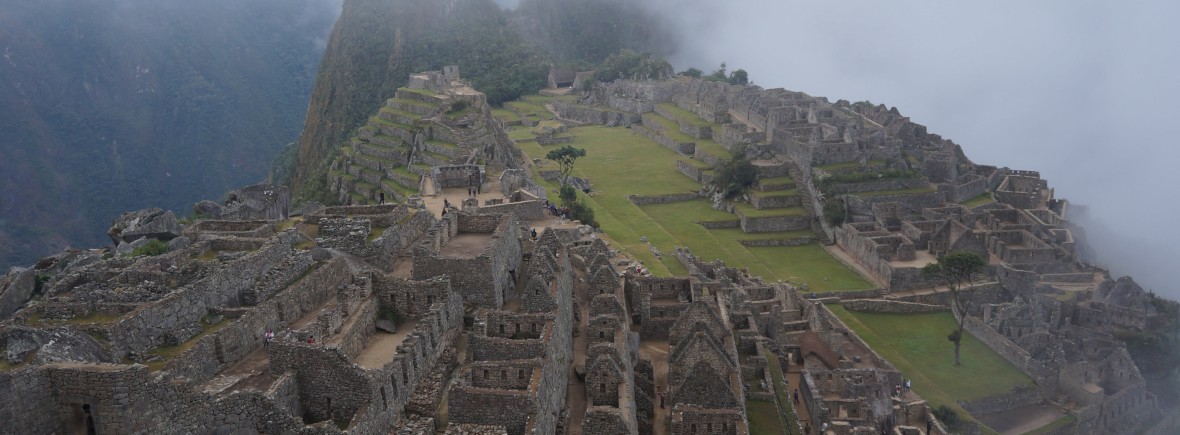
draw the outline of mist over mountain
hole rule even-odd
[[[461,75],[486,94],[493,106],[543,88],[550,65],[589,69],[620,49],[667,55],[675,45],[657,17],[629,0],[525,0],[508,2],[488,0],[345,0],[340,18],[333,29],[315,87],[300,140],[276,159],[277,180],[291,185],[301,200],[332,201],[325,186],[327,166],[343,142],[401,86],[412,72],[439,70],[446,65],[459,65]]]
[[[193,201],[216,197],[231,188],[265,179],[271,156],[284,145],[297,137],[328,32],[340,9],[340,0],[214,0],[201,2],[142,0],[48,0],[0,4],[0,268],[25,263],[68,246],[90,247],[107,244],[105,229],[121,212],[155,205],[188,214]]]
[[[1167,222],[1180,212],[1172,178],[1179,130],[1174,102],[1180,99],[1180,54],[1173,41],[1180,40],[1180,6],[1174,2],[1008,1],[977,3],[904,1],[896,2],[856,1],[830,3],[739,0],[724,3],[700,0],[657,0],[641,2],[667,22],[682,45],[670,60],[680,70],[692,65],[709,72],[722,62],[749,71],[751,80],[765,88],[781,87],[836,99],[883,103],[961,145],[967,156],[977,163],[1040,171],[1059,197],[1088,207],[1088,212],[1070,217],[1081,222],[1097,256],[1093,261],[1116,276],[1131,275],[1147,289],[1180,298],[1180,286],[1175,285],[1171,265],[1180,254],[1180,228]]]

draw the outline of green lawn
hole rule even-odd
[[[671,103],[660,103],[659,107],[666,110],[681,121],[683,121],[692,125],[700,127],[710,126],[712,124],[689,111],[681,108]]]
[[[967,418],[967,413],[957,404],[957,400],[971,400],[1006,393],[1014,386],[1023,384],[1032,385],[1034,381],[970,334],[966,334],[962,342],[961,356],[962,366],[954,367],[953,344],[945,337],[957,327],[951,313],[900,314],[851,312],[838,305],[828,305],[830,309],[878,353],[900,370],[913,381],[913,389],[933,406],[948,405]]]
[[[574,175],[591,180],[593,197],[578,193],[595,211],[596,217],[606,234],[618,247],[641,261],[658,276],[682,275],[688,272],[673,255],[675,246],[687,246],[703,260],[721,259],[733,267],[748,268],[750,273],[772,281],[781,279],[807,283],[814,291],[858,290],[869,289],[873,286],[829,255],[818,245],[794,247],[745,247],[738,240],[799,238],[810,235],[810,231],[748,234],[736,229],[707,230],[696,222],[737,220],[734,214],[712,209],[709,201],[704,199],[638,207],[628,199],[628,195],[652,195],[695,192],[701,185],[678,172],[675,165],[678,154],[629,129],[594,126],[573,127],[568,132],[575,138],[571,146],[587,149],[587,156],[576,161]],[[519,147],[531,158],[543,158],[546,152],[538,143],[518,143]],[[558,201],[556,185],[536,177],[549,193],[549,200]],[[554,162],[545,161],[533,170],[556,169]],[[776,213],[804,213],[801,208],[777,209]],[[653,245],[665,255],[658,260],[650,249]],[[647,237],[648,243],[641,242],[640,237]]]
[[[928,193],[937,191],[937,189],[930,186],[917,188],[875,191],[851,193],[851,195],[862,197],[893,195],[904,195]]]
[[[779,403],[787,413],[782,415],[787,427],[791,428],[796,426],[798,418],[791,401],[788,400],[789,396],[789,389],[784,379],[782,370],[777,357],[772,354],[767,357],[768,364],[766,369],[770,371],[776,394]]]
[[[862,164],[858,161],[847,162],[814,166],[816,168],[827,171],[854,168],[860,168]],[[867,166],[883,165],[886,161],[882,160],[871,160],[866,162]]]
[[[795,206],[783,208],[761,209],[757,209],[751,204],[743,202],[737,202],[734,207],[741,214],[748,217],[764,217],[787,216],[803,216],[807,212],[800,206]]]
[[[780,435],[784,433],[783,428],[783,423],[780,417],[777,406],[773,402],[757,400],[747,400],[746,405],[749,423],[749,433],[752,435]]]
[[[961,202],[961,205],[970,208],[989,203],[994,202],[994,200],[990,192],[986,192],[965,201]]]

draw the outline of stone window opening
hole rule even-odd
[[[605,394],[606,390],[606,384],[604,383],[600,383],[599,385],[600,389],[600,393],[601,393]]]
[[[524,369],[520,369],[519,371],[518,369],[518,379],[525,379],[525,371]]]
[[[382,386],[380,389],[380,391],[383,403],[384,409],[388,409],[388,406],[386,392],[384,387]]]
[[[697,426],[694,422],[694,424],[691,424],[690,428],[691,428],[690,432],[695,433],[697,432]]]
[[[505,326],[504,324],[500,324],[499,327],[499,332],[502,334],[506,333],[505,332]]]
[[[728,433],[729,430],[728,423],[722,423],[722,431]]]
[[[535,323],[531,324],[531,332],[537,332],[537,325],[538,324]]]
[[[520,324],[518,323],[514,325],[515,327],[515,333],[520,333],[521,329]]]
[[[706,423],[706,432],[711,433],[712,431],[712,423]]]
[[[603,331],[599,331],[599,335],[598,333],[600,339],[605,339],[605,332]]]
[[[486,379],[490,377],[490,372],[488,369],[484,369],[483,372],[483,377]]]
[[[502,370],[501,373],[501,380],[505,380],[507,379],[506,370]]]

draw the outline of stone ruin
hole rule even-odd
[[[898,389],[903,376],[823,305],[839,301],[848,310],[904,313],[950,311],[949,294],[921,276],[921,267],[952,251],[972,251],[989,260],[987,275],[964,291],[966,307],[953,311],[970,333],[1035,380],[1036,386],[959,404],[977,417],[996,416],[1020,407],[1055,406],[1076,418],[1057,432],[1168,433],[1176,421],[1161,420],[1158,401],[1115,332],[1153,330],[1167,323],[1168,306],[1127,279],[1112,280],[1106,272],[1078,260],[1084,246],[1065,201],[1035,172],[976,165],[955,145],[889,108],[809,96],[803,93],[686,79],[598,84],[582,104],[554,103],[565,121],[628,126],[681,154],[680,171],[707,185],[711,168],[740,146],[759,171],[759,182],[744,204],[727,204],[739,221],[720,223],[750,232],[812,231],[802,244],[825,240],[843,251],[880,287],[868,292],[815,294],[786,283],[769,283],[719,262],[706,263],[681,248],[674,255],[689,272],[679,277],[645,277],[593,233],[544,227],[536,241],[527,237],[546,193],[522,171],[503,171],[497,182],[506,200],[470,203],[440,220],[417,207],[377,203],[382,196],[404,202],[428,180],[442,188],[474,177],[486,189],[488,168],[512,168],[508,137],[452,66],[414,75],[348,145],[329,173],[329,185],[346,206],[311,208],[307,214],[289,219],[282,191],[265,188],[262,203],[251,199],[258,189],[243,189],[233,204],[198,205],[207,218],[184,226],[164,212],[145,211],[116,223],[119,251],[71,251],[9,273],[0,283],[0,417],[19,432],[177,432],[537,434],[567,433],[638,434],[750,433],[751,402],[796,409],[800,419],[790,432],[948,434],[921,396]],[[131,257],[132,243],[153,238],[172,240],[164,255]],[[839,222],[825,218],[825,205],[839,200],[847,216]],[[676,201],[684,198],[631,197],[636,204]],[[478,110],[447,116],[458,100]]]

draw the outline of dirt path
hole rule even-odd
[[[796,415],[801,426],[808,427],[811,420],[810,412],[802,398],[798,404],[794,404],[794,393],[798,388],[802,379],[801,366],[796,364],[790,364],[784,367],[786,374],[784,379],[787,383],[788,399],[791,403],[785,404],[794,408]],[[786,363],[789,359],[779,360]]]
[[[576,326],[577,335],[573,339],[573,349],[568,379],[569,383],[567,387],[567,406],[570,410],[570,415],[567,427],[567,435],[579,435],[583,433],[581,428],[587,405],[584,381],[578,378],[576,371],[576,367],[582,367],[584,371],[588,371],[586,357],[588,349],[587,328],[589,320],[589,298],[587,285],[583,279],[584,273],[576,270],[574,297],[578,299],[579,317],[579,322]]]
[[[839,260],[846,265],[852,268],[866,280],[880,288],[889,288],[865,268],[849,254],[837,245],[822,245],[825,251]]]
[[[1027,433],[1051,423],[1064,416],[1064,412],[1052,407],[1042,405],[1040,406],[1024,407],[1005,412],[987,415],[978,419],[1002,435],[1014,435]]]
[[[745,116],[734,110],[730,109],[728,112],[733,120],[738,122],[751,128],[758,132],[762,132],[763,129],[755,125],[748,120]]]
[[[649,358],[652,362],[654,373],[654,383],[660,391],[668,392],[669,350],[670,346],[667,341],[651,340],[645,340],[640,342],[639,350],[641,357]],[[653,422],[653,435],[665,435],[669,434],[670,416],[670,409],[666,407],[660,408],[659,403],[659,394],[652,398],[655,402]]]
[[[418,321],[414,319],[398,325],[397,333],[390,333],[378,330],[369,340],[365,347],[357,356],[354,362],[358,365],[367,369],[377,369],[382,367],[387,363],[391,361],[396,353],[396,349],[416,326]]]

